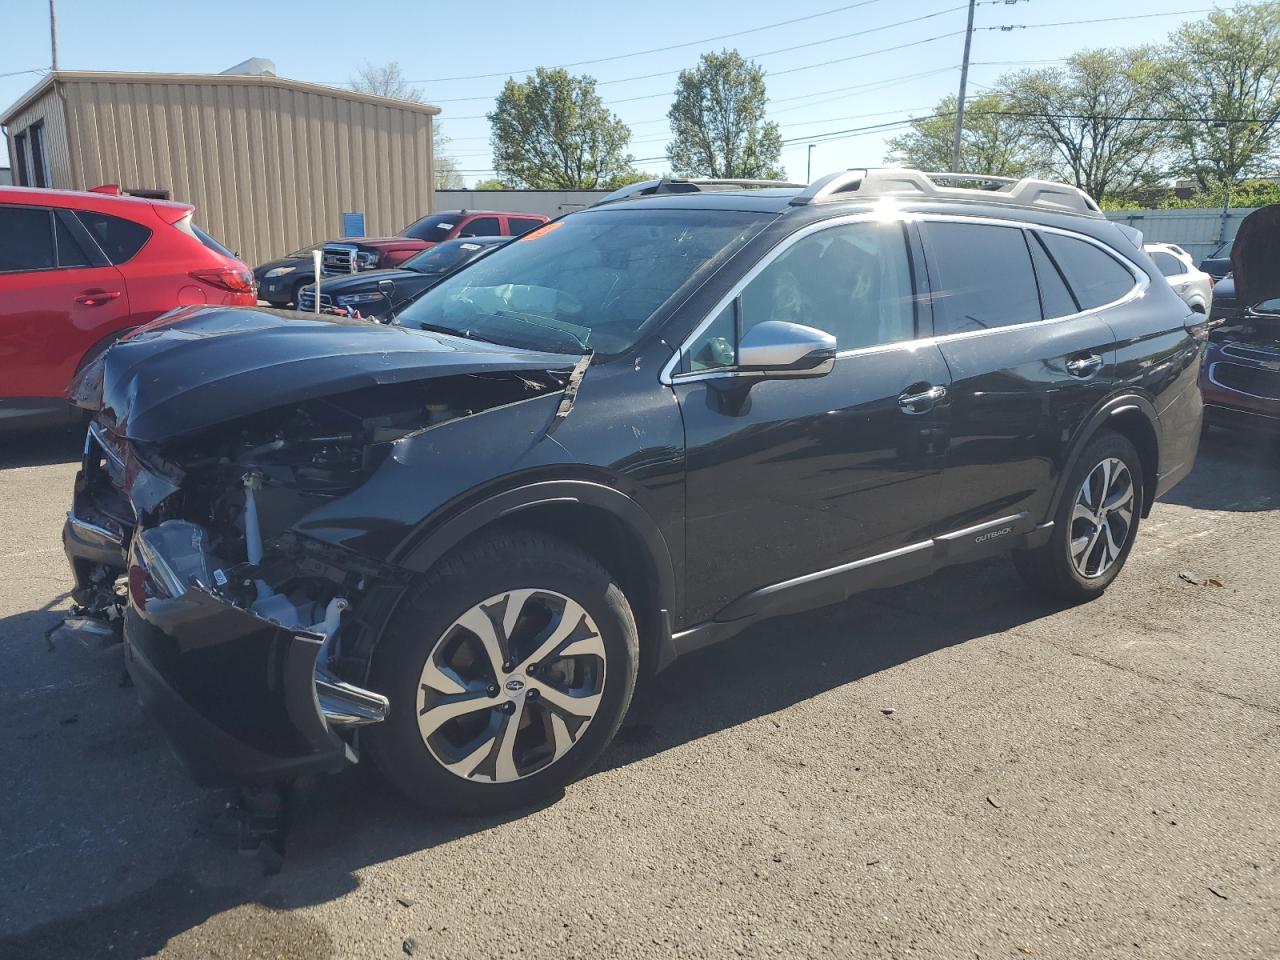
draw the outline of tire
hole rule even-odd
[[[533,532],[510,532],[480,539],[445,558],[400,606],[372,658],[370,687],[390,697],[391,711],[386,721],[368,729],[362,742],[385,777],[409,798],[432,810],[455,813],[482,813],[508,809],[555,797],[594,762],[614,737],[630,704],[638,673],[639,645],[636,623],[626,597],[607,571],[590,556],[570,544]]]
[[[1076,602],[1088,600],[1102,594],[1123,568],[1139,530],[1143,484],[1142,463],[1132,442],[1118,433],[1103,431],[1090,441],[1074,467],[1055,515],[1051,540],[1037,549],[1014,551],[1013,559],[1017,571],[1032,587],[1054,598]],[[1096,511],[1090,520],[1091,505],[1083,500],[1098,501],[1103,482],[1109,483],[1109,494],[1103,501],[1113,505],[1101,515],[1105,521],[1099,525]],[[1121,464],[1128,477],[1129,496],[1124,498],[1123,475],[1114,465]],[[1081,538],[1087,539],[1086,549],[1080,552]],[[1090,482],[1089,494],[1085,492],[1086,479]]]
[[[292,289],[292,298],[289,305],[295,308],[299,307],[301,293],[304,288],[314,282],[313,280],[307,280],[303,279],[296,283]]]

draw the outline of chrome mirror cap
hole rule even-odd
[[[833,370],[837,347],[836,338],[827,332],[801,324],[783,321],[765,321],[751,328],[740,340],[738,355],[738,366],[741,371],[786,376],[821,376]]]

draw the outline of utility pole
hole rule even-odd
[[[58,66],[57,32],[56,17],[56,0],[49,0],[50,25],[51,43],[51,67],[53,71],[58,71]]]
[[[952,172],[960,172],[961,144],[968,69],[969,69],[970,55],[976,0],[969,0],[968,15],[957,104],[955,131],[953,143],[952,166]]]

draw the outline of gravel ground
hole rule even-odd
[[[597,769],[553,805],[501,818],[447,820],[422,816],[365,768],[324,781],[304,798],[283,871],[273,876],[214,837],[208,826],[226,797],[192,787],[121,681],[120,649],[62,631],[44,639],[69,602],[58,533],[75,468],[76,438],[0,445],[0,651],[6,668],[0,676],[0,958],[260,958],[529,957],[1273,957],[1280,956],[1280,563],[1280,450],[1216,432],[1207,439],[1196,472],[1155,509],[1123,574],[1103,599],[1073,609],[1046,604],[1023,591],[1006,560],[948,570],[933,579],[758,627],[737,641],[690,656],[657,680]]]

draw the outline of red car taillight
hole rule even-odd
[[[250,272],[231,268],[216,268],[212,269],[191,271],[189,276],[193,279],[213,287],[234,293],[251,294],[255,291],[253,276]]]

